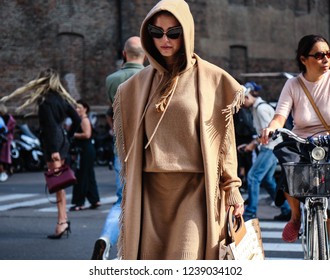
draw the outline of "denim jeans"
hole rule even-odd
[[[277,159],[274,154],[272,150],[261,146],[260,150],[251,168],[248,173],[247,181],[248,191],[248,204],[245,210],[245,215],[256,215],[258,208],[258,204],[260,188],[261,182],[263,182],[266,189],[269,194],[273,200],[275,200],[276,188],[276,181],[274,175],[277,163]],[[281,206],[281,212],[284,214],[288,214],[290,210],[290,207],[287,201]]]
[[[122,193],[123,185],[120,178],[120,174],[121,166],[120,161],[117,155],[114,155],[114,165],[116,184],[116,194],[118,198],[110,210],[108,214],[101,233],[101,237],[104,237],[108,238],[110,242],[110,246],[114,246],[117,242],[119,234],[119,217],[121,213],[121,209]]]
[[[119,201],[119,203],[121,202],[122,198],[122,192],[123,186],[120,175],[121,169],[121,164],[119,159],[117,155],[114,155],[114,168],[115,174],[116,190],[116,194],[118,198],[117,202],[116,203]]]

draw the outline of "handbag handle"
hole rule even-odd
[[[234,207],[230,206],[228,209],[226,217],[225,229],[226,237],[226,243],[228,244],[234,242],[237,246],[246,234],[246,229],[243,217],[242,215],[237,216],[233,216]],[[234,222],[233,224],[233,219],[234,217]]]
[[[322,116],[311,95],[304,83],[301,79],[300,77],[297,77],[298,80],[305,93],[309,100],[315,111],[318,116],[318,117],[327,131],[330,132],[330,128],[329,127]]]
[[[57,168],[53,169],[48,169],[46,173],[47,173],[47,175],[57,176],[61,175],[64,170],[68,168],[68,166],[65,162],[63,165]]]

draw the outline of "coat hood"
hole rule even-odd
[[[152,19],[155,14],[162,11],[168,11],[178,20],[181,25],[183,29],[183,40],[185,48],[185,53],[187,61],[186,69],[191,67],[193,65],[194,45],[194,21],[188,5],[185,1],[181,0],[162,0],[155,5],[147,15],[143,22],[141,26],[140,34],[142,45],[144,49],[150,63],[153,67],[162,72],[166,71],[162,65],[158,62],[160,55],[153,43],[153,40],[149,34],[148,29],[148,25]]]

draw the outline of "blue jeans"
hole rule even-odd
[[[114,155],[114,168],[115,174],[116,190],[116,194],[118,198],[117,202],[116,203],[119,201],[119,203],[121,202],[122,198],[122,193],[123,185],[120,177],[121,167],[121,163],[117,155]]]
[[[117,155],[114,155],[114,165],[116,184],[116,194],[118,198],[110,210],[108,214],[101,233],[101,237],[105,237],[109,238],[110,244],[110,246],[114,246],[117,242],[119,234],[119,218],[121,213],[121,209],[122,193],[123,185],[120,178],[120,174],[121,166],[120,161]]]
[[[245,210],[245,215],[256,215],[258,207],[259,194],[261,182],[265,183],[265,186],[267,191],[273,200],[275,200],[276,188],[276,181],[274,175],[277,163],[277,159],[272,150],[261,146],[260,150],[251,168],[248,173],[247,179],[248,193],[248,204]],[[287,201],[281,206],[281,212],[284,214],[288,214],[290,210],[290,207]]]

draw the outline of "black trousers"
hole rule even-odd
[[[81,151],[80,158],[80,167],[76,170],[75,174],[77,179],[77,184],[73,186],[72,204],[79,206],[83,206],[86,198],[92,205],[100,201],[97,183],[96,181],[94,168],[95,154],[95,150],[93,144],[89,142],[80,143]]]
[[[313,148],[311,145],[304,144],[291,140],[292,139],[287,140],[283,136],[284,141],[275,146],[273,151],[279,162],[281,166],[281,175],[277,186],[277,190],[275,200],[275,205],[280,206],[284,203],[285,199],[284,192],[288,192],[288,187],[287,182],[286,175],[283,168],[283,163],[291,162],[310,163],[309,151]]]

